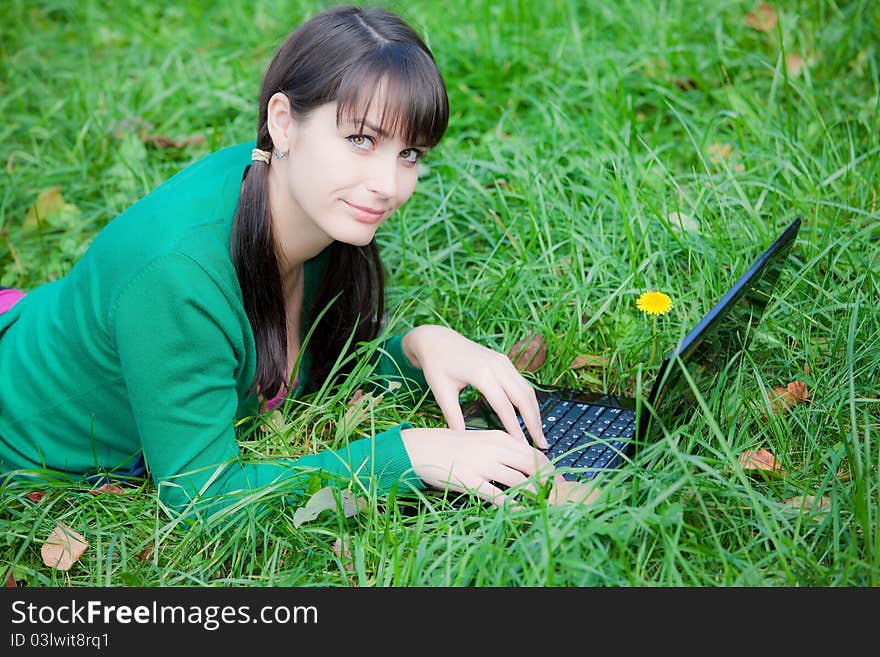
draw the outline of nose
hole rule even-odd
[[[372,162],[370,167],[366,185],[369,191],[385,199],[392,199],[396,197],[399,185],[399,168],[398,159],[396,155],[392,158],[376,158],[376,161]]]

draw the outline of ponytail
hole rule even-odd
[[[272,228],[268,196],[268,165],[262,162],[254,162],[245,169],[240,198],[234,218],[231,242],[232,258],[242,293],[244,308],[252,327],[257,355],[256,375],[250,391],[272,397],[287,384],[287,323],[281,276]]]

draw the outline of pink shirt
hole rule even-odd
[[[15,289],[2,289],[0,292],[0,313],[4,313],[14,306],[21,298],[25,296],[25,293]]]
[[[289,391],[285,389],[275,397],[270,400],[266,401],[266,411],[271,411],[278,405],[285,400],[285,398]],[[298,379],[298,375],[293,382],[292,390],[297,387]]]

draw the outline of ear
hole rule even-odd
[[[293,136],[292,132],[294,123],[291,113],[289,100],[283,92],[276,92],[270,99],[268,104],[267,127],[273,143],[274,148],[285,152],[289,151]]]

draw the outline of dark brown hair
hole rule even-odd
[[[400,17],[381,8],[337,7],[316,15],[293,32],[278,49],[266,71],[261,86],[256,144],[261,150],[274,150],[267,125],[268,101],[278,91],[288,96],[293,117],[301,118],[327,102],[337,102],[337,119],[364,117],[380,83],[384,84],[386,103],[381,113],[381,128],[406,142],[436,146],[445,132],[448,121],[448,100],[444,81],[426,44]],[[257,370],[251,390],[270,397],[287,382],[287,323],[278,254],[272,232],[268,193],[268,165],[256,162],[247,168],[233,225],[231,249],[246,312],[254,334],[257,353]],[[309,347],[312,355],[311,388],[321,384],[353,333],[352,346],[377,337],[384,312],[384,270],[374,239],[364,247],[332,242],[326,268],[311,309],[306,309],[312,318],[327,308]]]

